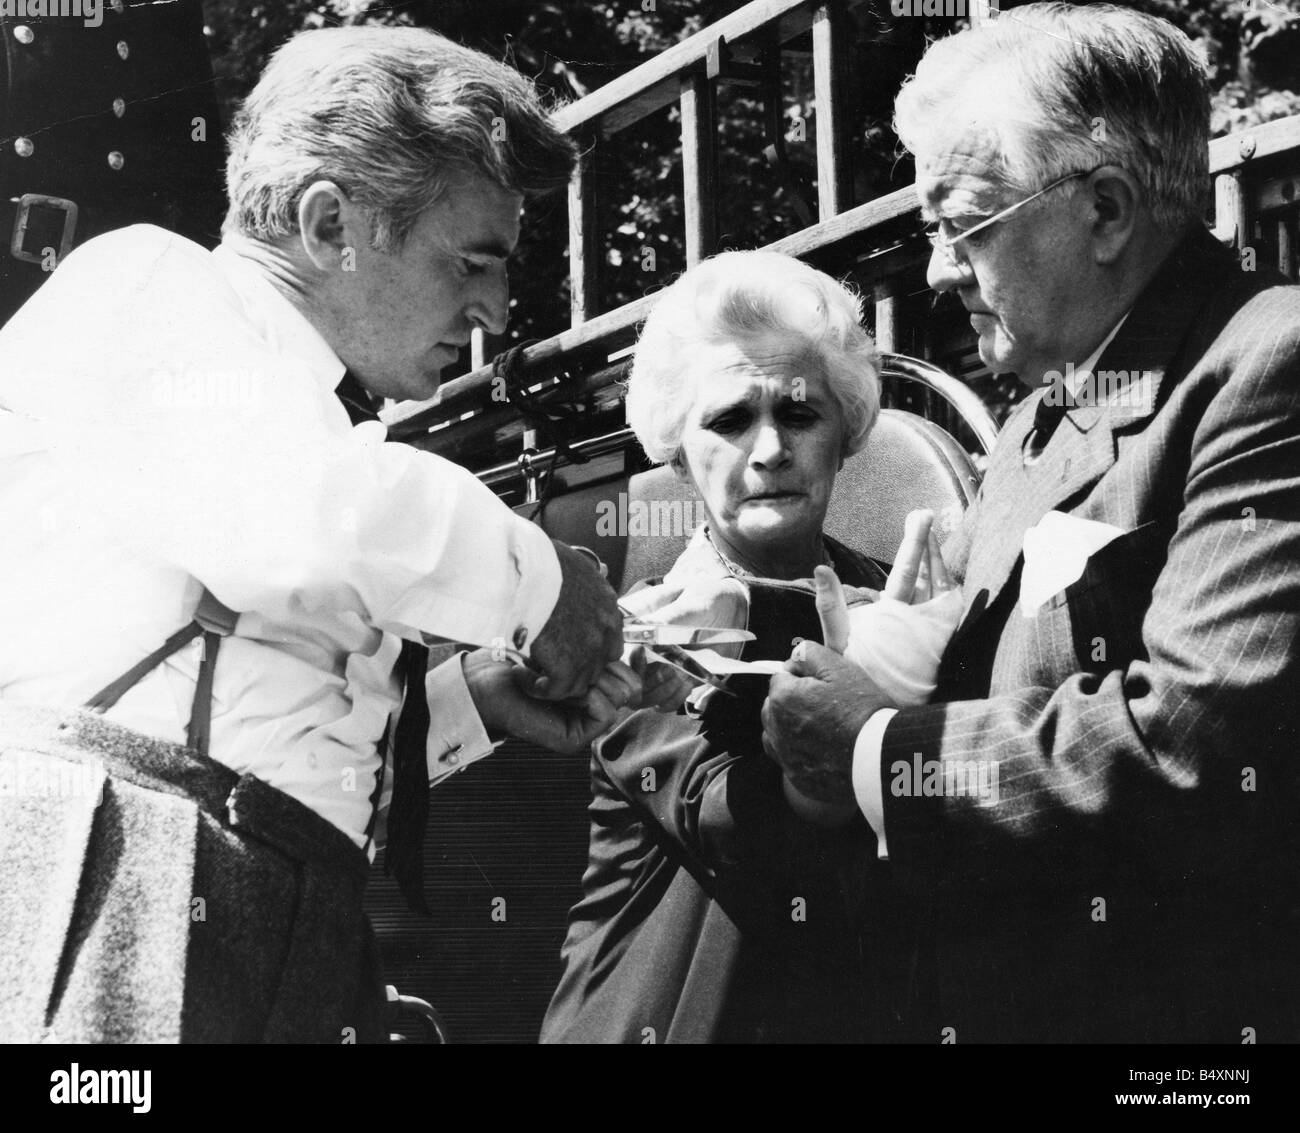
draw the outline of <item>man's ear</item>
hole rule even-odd
[[[1116,262],[1133,239],[1142,213],[1143,194],[1140,186],[1128,171],[1118,166],[1108,165],[1100,168],[1090,175],[1086,183],[1092,207],[1092,237],[1094,258],[1099,265],[1110,265]]]
[[[304,191],[298,206],[298,219],[300,239],[305,253],[316,268],[323,272],[335,272],[341,270],[356,270],[355,259],[363,218],[360,210],[335,183],[327,181],[317,181]]]

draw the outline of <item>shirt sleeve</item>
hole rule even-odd
[[[858,805],[877,838],[877,855],[880,860],[889,860],[885,824],[881,763],[884,735],[889,723],[897,713],[896,709],[882,708],[873,713],[862,727],[855,744],[852,772],[854,790]]]
[[[463,650],[430,669],[424,682],[430,717],[426,746],[427,773],[430,787],[444,782],[457,772],[492,753],[497,745],[490,740],[475,707],[463,675]],[[386,774],[378,805],[379,819],[375,834],[376,846],[387,845],[387,825],[393,794],[393,776],[390,769]]]
[[[315,610],[355,614],[368,624],[414,640],[434,638],[485,645],[500,640],[527,653],[548,618],[560,591],[561,569],[546,535],[514,514],[468,471],[434,454],[386,441],[379,422],[350,427],[319,364],[268,344],[244,311],[238,296],[195,255],[123,243],[124,265],[100,263],[111,249],[82,248],[47,282],[52,291],[22,317],[49,322],[60,309],[78,310],[78,334],[55,339],[32,333],[7,335],[0,395],[36,429],[75,490],[75,521],[106,525],[129,550],[195,578],[229,608],[289,621],[309,620]]]
[[[462,664],[463,652],[430,670],[426,677],[425,686],[430,715],[427,748],[428,777],[431,787],[489,754],[496,748],[487,734],[464,679]]]

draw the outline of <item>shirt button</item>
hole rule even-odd
[[[453,766],[458,764],[459,760],[459,753],[463,745],[458,745],[443,754],[443,761]]]
[[[514,630],[513,639],[513,644],[515,649],[519,650],[523,649],[528,637],[528,631],[526,627],[522,625]]]

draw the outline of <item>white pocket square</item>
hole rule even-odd
[[[1081,577],[1089,558],[1115,539],[1127,533],[1124,529],[1108,524],[1081,518],[1052,510],[1025,534],[1023,549],[1024,558],[1019,603],[1022,616],[1029,618],[1035,617],[1043,604]]]

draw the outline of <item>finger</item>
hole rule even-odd
[[[544,691],[538,695],[547,700],[570,700],[584,696],[590,689],[594,687],[607,666],[621,656],[621,648],[615,658],[607,660],[605,655],[599,650],[593,650],[581,664],[577,664],[561,679],[555,676],[549,679]]]
[[[762,726],[762,744],[765,752],[772,758],[776,758],[774,752],[776,732],[776,724],[775,709],[769,696],[764,702],[760,710],[760,719]]]
[[[922,549],[919,563],[916,583],[911,601],[914,605],[928,600],[932,595],[932,587],[931,566],[929,546],[929,532]]]
[[[816,588],[816,606],[821,624],[824,644],[830,649],[842,654],[847,647],[849,635],[849,619],[847,603],[842,586],[834,570],[827,566],[820,565],[815,568],[814,577]]]
[[[594,688],[587,693],[583,701],[584,710],[593,724],[598,724],[600,729],[612,722],[618,714],[619,706],[612,702],[606,694],[599,688]]]
[[[845,664],[840,655],[813,641],[805,640],[793,651],[785,666],[785,671],[794,677],[823,677],[838,662],[841,666]],[[778,674],[773,676],[773,681],[782,674]]]
[[[616,624],[607,626],[605,640],[605,662],[610,663],[620,659],[624,648],[623,631],[623,624],[620,619]]]
[[[653,675],[648,678],[642,695],[641,706],[664,712],[674,712],[682,705],[691,692],[692,684],[667,666],[655,666]]]
[[[516,666],[512,668],[511,676],[518,689],[533,699],[546,699],[550,683],[549,678],[525,666]]]
[[[627,649],[624,655],[624,662],[630,666],[637,674],[641,676],[644,683],[648,675],[656,666],[652,666],[649,662],[645,647],[641,645],[635,645]]]
[[[614,704],[619,707],[632,703],[640,698],[642,690],[642,681],[631,669],[620,662],[616,662],[605,670],[596,681],[596,687]]]
[[[693,686],[686,676],[678,670],[667,664],[659,662],[648,663],[647,671],[643,679],[643,698],[665,687],[672,688],[680,684],[689,688]]]
[[[903,539],[884,591],[885,596],[910,604],[914,593],[922,555],[927,541],[933,514],[927,510],[918,510],[909,513],[906,519]]]
[[[932,526],[929,536],[931,552],[930,560],[932,573],[931,582],[933,592],[942,593],[955,588],[955,582],[947,568],[935,533]]]

